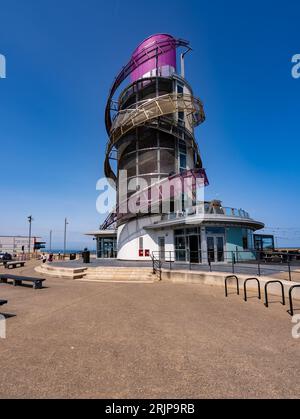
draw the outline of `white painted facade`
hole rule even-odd
[[[0,236],[0,253],[20,253],[25,252],[25,253],[29,251],[29,237],[19,236]],[[32,237],[30,243],[30,247],[31,251],[33,251],[36,243],[37,242],[37,238],[36,237]]]
[[[174,235],[172,229],[165,229],[161,231],[148,231],[143,228],[161,220],[161,216],[148,216],[150,217],[139,218],[132,220],[118,228],[117,242],[118,244],[118,259],[123,260],[149,260],[152,254],[159,251],[159,238],[164,238],[165,242],[165,252],[174,251]],[[140,256],[140,251],[143,251],[143,256]],[[149,256],[145,255],[149,252]]]

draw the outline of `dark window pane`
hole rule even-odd
[[[182,85],[177,85],[177,91],[180,95],[181,94],[184,92],[184,89]]]
[[[159,94],[161,95],[165,94],[172,93],[173,89],[173,85],[172,80],[165,79],[161,79],[160,81],[159,79]]]
[[[174,173],[175,169],[175,152],[176,151],[172,150],[161,149],[160,154],[160,172],[162,173],[171,174],[169,173]]]
[[[176,250],[184,250],[186,248],[186,244],[185,237],[176,237],[175,240],[175,246]]]
[[[187,153],[187,149],[186,144],[184,141],[179,141],[179,152],[185,154]]]
[[[148,151],[143,151],[139,152],[139,166],[138,164],[139,170],[139,175],[141,175],[149,173],[158,173],[158,169],[157,160],[158,153],[157,150],[152,150]]]
[[[175,149],[175,142],[174,137],[171,136],[166,134],[161,134],[160,137],[160,147],[163,148],[168,148]]]
[[[185,262],[186,260],[186,251],[184,250],[176,250],[176,261],[181,262]]]
[[[183,229],[178,229],[180,230],[175,230],[175,236],[178,235],[184,235],[185,234],[185,230]]]
[[[196,228],[190,228],[192,229],[187,229],[187,234],[194,234],[192,235],[197,234],[198,234],[198,229]]]
[[[248,238],[247,237],[243,237],[243,249],[246,250],[248,249]]]
[[[121,154],[127,154],[131,152],[136,151],[136,143],[135,139],[131,138],[130,143],[125,149],[123,153]]]
[[[212,235],[216,234],[220,234],[221,235],[225,234],[225,228],[219,227],[207,227],[206,229],[206,233],[207,235],[212,234]]]
[[[180,170],[186,170],[187,166],[187,158],[186,154],[180,154]]]
[[[185,116],[184,112],[178,112],[178,118],[179,120],[184,121],[185,120]]]
[[[149,99],[156,97],[156,84],[157,83],[153,82],[150,84],[142,90],[139,94],[140,100],[144,100]]]
[[[121,158],[119,165],[119,170],[127,170],[127,177],[131,177],[136,176],[136,153],[131,153],[133,154],[126,155]]]
[[[141,149],[156,148],[158,145],[157,134],[155,130],[149,130],[151,129],[147,130],[140,131],[138,143],[138,147],[141,151]]]

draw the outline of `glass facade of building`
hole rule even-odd
[[[193,263],[202,263],[201,240],[201,229],[197,227],[193,228],[175,230],[174,234],[175,246],[175,257],[176,261],[181,262],[187,262],[191,261]]]
[[[98,237],[97,240],[97,258],[107,259],[110,258],[116,258],[117,256],[117,238],[115,237]]]
[[[209,261],[213,263],[232,262],[233,253],[238,260],[252,260],[254,255],[254,242],[252,230],[239,227],[226,227],[212,226],[175,229],[174,234],[175,260],[178,262],[183,262],[200,263]]]
[[[275,249],[275,241],[274,236],[270,235],[254,235],[254,237],[255,249],[259,251],[274,251]]]

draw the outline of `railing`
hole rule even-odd
[[[284,283],[280,280],[271,280],[266,282],[264,288],[265,302],[264,306],[268,309],[270,305],[269,296],[269,287],[275,285],[275,284],[280,286],[281,294],[281,304],[286,307],[286,296],[285,287]],[[296,285],[292,285],[288,290],[289,296],[289,301],[290,309],[286,312],[293,317],[296,311],[300,310],[294,308],[294,293],[295,289],[300,289],[300,284]],[[252,281],[256,281],[258,286],[258,299],[262,301],[261,283],[259,279],[254,277],[244,280],[244,301],[246,302],[248,301],[247,290],[247,286],[248,282]],[[240,278],[234,275],[230,275],[225,278],[225,297],[229,296],[228,286],[228,282],[233,280],[236,284],[237,290],[237,295],[240,295]]]
[[[158,276],[158,277],[161,282],[162,278],[162,263],[160,259],[153,255],[151,257],[153,265],[153,274]]]
[[[179,269],[198,270],[216,272],[248,274],[259,277],[264,275],[279,274],[286,274],[288,281],[297,280],[296,271],[300,269],[300,253],[288,254],[290,253],[268,252],[264,252],[255,250],[235,251],[218,251],[214,250],[210,251],[192,251],[184,249],[178,249],[174,251],[159,251],[153,252],[153,257],[161,262],[161,267],[167,269],[171,270],[175,268]]]
[[[250,214],[242,209],[239,209],[227,207],[215,207],[207,203],[204,204],[198,205],[187,209],[184,211],[179,211],[172,213],[168,214],[164,214],[162,218],[165,221],[169,221],[186,217],[200,215],[209,215],[222,216],[240,218],[247,219],[251,220]]]

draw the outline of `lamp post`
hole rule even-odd
[[[69,224],[67,218],[65,218],[64,231],[64,259],[66,254],[66,250],[67,234],[67,225]]]
[[[52,230],[50,230],[49,246],[49,251],[51,254],[52,250]]]
[[[30,260],[31,248],[31,239],[32,229],[32,225],[33,217],[31,216],[28,217],[29,227],[29,235],[28,252],[29,258]]]

